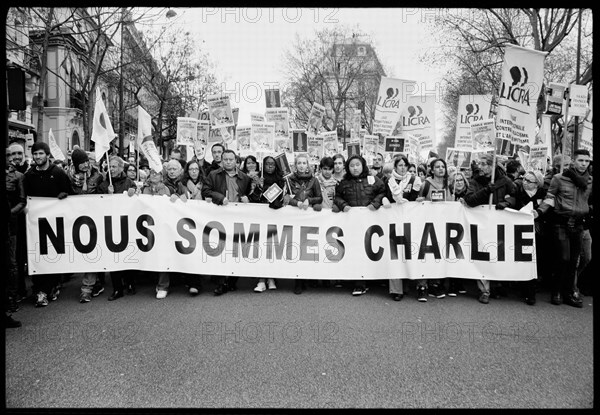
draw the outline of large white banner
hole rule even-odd
[[[421,150],[429,150],[436,147],[435,122],[435,95],[425,95],[423,96],[412,96],[408,98],[408,105],[401,114],[400,118],[395,128],[394,135],[399,135],[403,133],[407,133],[418,139]]]
[[[472,149],[472,140],[470,123],[473,122],[487,120],[489,116],[492,99],[492,95],[461,95],[459,98],[456,127],[455,140],[454,148],[461,148]]]
[[[150,271],[168,271],[198,274],[313,279],[462,278],[500,280],[529,280],[536,277],[533,216],[529,213],[490,209],[487,205],[470,209],[457,202],[411,202],[371,211],[367,208],[353,208],[348,212],[302,210],[289,206],[275,210],[261,204],[230,204],[223,206],[196,200],[171,202],[167,196],[140,195],[131,197],[118,194],[71,196],[61,201],[55,198],[28,198],[27,226],[28,266],[30,274],[44,274],[68,272],[98,272],[132,269]]]
[[[401,114],[407,106],[409,101],[409,97],[413,95],[417,88],[415,81],[382,77],[380,84],[373,123],[373,134],[382,134],[385,136],[391,135]]]
[[[496,123],[497,139],[510,139],[513,143],[521,145],[533,145],[535,137],[537,103],[542,87],[543,82],[544,60],[547,53],[508,44],[505,48],[504,60],[502,72],[502,80],[498,92],[498,101],[496,117]]]

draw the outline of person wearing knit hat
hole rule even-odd
[[[8,146],[8,151],[12,157],[12,161],[17,171],[24,174],[27,169],[29,168],[29,164],[27,160],[24,160],[24,149],[22,145],[16,142],[14,142]]]
[[[48,144],[38,141],[32,145],[32,155],[35,166],[30,168],[25,174],[24,179],[24,184],[26,196],[49,197],[63,199],[72,193],[69,177],[63,169],[49,161],[50,150]],[[61,278],[61,274],[52,274],[48,275],[34,274],[32,278],[33,285],[32,290],[36,295],[36,307],[43,307],[49,305],[48,301],[56,300],[59,293],[58,285]]]
[[[88,154],[83,150],[79,148],[75,148],[72,152],[71,156],[72,164],[69,168],[68,172],[74,194],[96,194],[98,187],[104,179],[102,175],[97,168],[91,165]]]

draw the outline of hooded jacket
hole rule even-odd
[[[24,182],[25,192],[27,196],[49,197],[56,197],[61,193],[74,194],[69,177],[65,171],[60,167],[51,163],[47,170],[39,170],[34,166],[27,171],[24,176]]]

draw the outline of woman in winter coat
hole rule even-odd
[[[370,176],[366,161],[362,156],[356,155],[352,155],[346,162],[345,168],[346,172],[344,179],[336,186],[334,204],[332,211],[337,212],[341,211],[347,212],[353,207],[367,207],[371,210],[376,210],[381,207],[385,192],[383,181],[375,176]],[[363,281],[357,280],[352,295],[357,296],[366,293],[367,289]]]
[[[304,153],[295,156],[295,171],[288,179],[286,185],[289,184],[289,191],[291,191],[291,195],[287,194],[284,197],[284,205],[288,204],[305,210],[311,207],[316,211],[321,211],[322,207],[322,196],[320,186],[318,180],[313,174],[313,170],[309,163],[309,156]],[[301,294],[305,287],[305,280],[295,279],[294,294]]]
[[[394,163],[394,168],[389,179],[384,179],[385,195],[384,204],[387,208],[387,202],[394,203],[404,203],[408,201],[415,201],[418,196],[422,183],[420,178],[416,174],[414,175],[409,172],[410,163],[406,156],[400,155],[395,158]],[[394,301],[400,301],[403,297],[403,284],[401,279],[389,279],[389,292]]]
[[[263,176],[259,178],[257,185],[249,196],[250,202],[268,204],[270,208],[277,209],[281,208],[283,205],[283,193],[271,202],[266,198],[264,193],[273,185],[275,184],[285,191],[285,182],[273,156],[268,156],[263,159]],[[254,289],[255,292],[263,292],[267,289],[272,290],[276,290],[276,280],[273,278],[260,278],[257,285]]]
[[[451,200],[457,201],[461,201],[467,193],[469,181],[465,173],[461,171],[456,171],[449,176],[449,187],[453,196]],[[450,278],[447,294],[450,297],[455,297],[459,294],[466,294],[466,291],[464,287],[464,279],[458,278]]]
[[[533,211],[538,208],[545,198],[547,191],[544,187],[544,178],[540,171],[534,170],[527,170],[525,174],[514,182],[516,189],[514,197],[509,197],[505,199],[510,202],[509,207],[519,210],[531,202]],[[536,301],[536,280],[521,282],[521,294],[523,298],[528,305],[534,305]],[[544,257],[542,248],[543,244],[540,242],[542,229],[541,222],[539,215],[534,221],[534,225],[536,242],[536,258],[539,263]]]
[[[182,199],[186,199],[203,200],[201,192],[204,178],[203,170],[202,170],[197,160],[190,160],[185,166],[182,177],[178,184],[177,193]]]
[[[423,184],[420,191],[419,196],[415,201],[449,201],[453,200],[448,184],[448,174],[446,162],[442,159],[438,158],[431,161],[430,168],[432,175],[424,180]],[[427,295],[441,299],[445,297],[445,293],[443,289],[443,282],[438,279],[430,279],[428,284],[428,279],[422,279],[417,281],[417,297],[418,301],[427,302]],[[430,291],[428,285],[430,285]]]

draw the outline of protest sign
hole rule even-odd
[[[494,119],[487,119],[480,121],[475,121],[471,122],[472,149],[476,150],[481,150],[493,148],[495,147],[496,132]]]
[[[396,136],[390,136],[385,138],[384,151],[387,153],[396,153],[403,152],[405,147],[405,138]]]
[[[232,203],[224,207],[198,200],[171,202],[167,196],[140,195],[132,197],[122,194],[109,195],[86,195],[59,200],[55,198],[28,198],[27,229],[28,269],[31,275],[71,272],[108,272],[126,270],[196,273],[248,277],[364,280],[396,278],[418,279],[456,277],[470,279],[510,280],[523,281],[536,278],[534,223],[531,213],[509,212],[482,207],[469,208],[458,202],[432,202],[393,204],[391,208],[372,211],[365,207],[356,207],[345,213],[305,211],[289,206],[274,210],[265,205]]]
[[[323,136],[319,134],[320,135],[311,136],[311,134],[308,134],[308,151],[307,149],[309,159],[309,163],[313,165],[319,165],[323,152]]]
[[[454,166],[459,169],[469,169],[470,167],[472,150],[461,149],[451,148],[447,148],[446,153],[446,161],[448,166]]]
[[[378,143],[379,137],[376,135],[371,135],[365,134],[362,147],[362,155],[366,161],[368,166],[372,166],[373,160],[377,153]]]
[[[501,83],[499,88],[496,118],[496,126],[497,138],[510,139],[513,143],[522,145],[534,143],[537,115],[537,103],[543,83],[544,60],[547,53],[521,47],[506,43],[505,49]]]
[[[208,144],[209,128],[209,120],[199,120],[197,124],[197,132],[196,137],[194,141],[194,150],[195,154],[198,159],[204,159],[206,154],[206,149]]]
[[[461,148],[472,149],[473,140],[471,134],[471,122],[482,121],[489,118],[490,108],[493,96],[489,95],[461,95],[459,98],[456,127],[454,148]]]
[[[145,156],[148,160],[150,168],[156,172],[160,172],[163,170],[162,161],[152,137],[152,132],[151,117],[142,107],[138,105],[138,131],[137,140],[138,148]]]
[[[273,122],[256,122],[251,124],[251,151],[257,153],[255,152],[268,151],[273,151],[274,141],[274,132],[275,126]]]
[[[588,87],[585,85],[579,85],[572,83],[569,88],[569,96],[570,104],[568,112],[569,116],[576,116],[585,117],[587,113],[588,95]]]
[[[266,119],[264,114],[256,113],[252,112],[251,114],[250,112],[251,122],[251,123],[260,122],[265,122],[266,120]]]
[[[348,143],[347,146],[347,157],[344,157],[347,159],[352,156],[355,155],[361,155],[361,147],[360,143],[356,142],[357,143]]]
[[[565,96],[567,92],[568,84],[557,83],[551,82],[546,89],[546,104],[545,113],[553,115],[560,115],[564,114],[565,104]]]
[[[274,151],[278,153],[281,152],[287,152],[291,151],[289,128],[289,116],[287,108],[267,108],[265,114],[266,121],[274,123]]]
[[[327,157],[325,156],[332,157],[339,153],[339,143],[337,133],[336,131],[321,132],[321,136],[323,137],[323,153],[322,157]]]
[[[325,113],[325,107],[315,102],[312,106],[308,121],[306,130],[309,136],[311,135],[316,136],[321,131],[322,127],[322,120]]]
[[[210,124],[213,129],[224,127],[233,127],[235,124],[229,96],[222,94],[217,94],[213,95],[208,95],[207,100],[208,109],[210,116]]]
[[[298,129],[294,129],[292,132],[292,147],[294,153],[303,153],[307,152],[308,148],[308,139],[306,131]]]
[[[279,89],[266,89],[265,92],[266,108],[276,108],[281,106],[280,93]]]
[[[177,117],[177,126],[176,145],[193,145],[196,140],[198,131],[198,120],[194,118],[182,117]]]
[[[412,95],[416,89],[416,83],[415,81],[382,77],[380,83],[373,124],[373,134],[383,134],[384,136],[391,135],[397,122],[401,114],[408,105],[408,97]]]
[[[437,145],[436,141],[435,126],[435,95],[426,95],[422,96],[410,96],[408,99],[408,105],[401,114],[400,118],[394,130],[394,135],[405,133],[409,133],[419,141],[421,150],[427,150],[432,149]]]
[[[238,148],[237,147],[238,152],[241,157],[245,157],[251,154],[251,126],[241,126],[241,125],[236,128],[236,136]]]
[[[359,133],[362,127],[361,118],[361,110],[354,110],[352,115],[351,122],[350,138],[353,139],[358,140],[359,138]]]
[[[48,133],[49,145],[52,157],[57,160],[61,160],[65,162],[66,158],[60,147],[58,145],[56,141],[51,128],[50,128]]]
[[[592,159],[593,159],[593,104],[592,93],[590,93],[590,101],[589,110],[584,120],[583,125],[583,129],[581,135],[580,143],[580,147],[589,151]]]
[[[522,160],[523,167],[527,170],[531,169],[541,171],[539,172],[545,173],[548,167],[548,146],[532,146],[530,150],[528,159],[524,162],[524,164]]]

